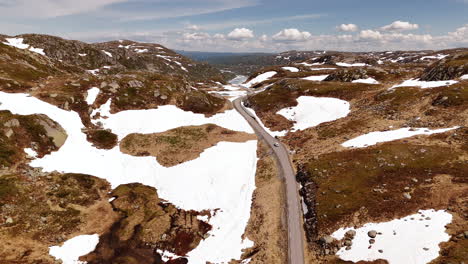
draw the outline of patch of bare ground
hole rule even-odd
[[[123,139],[120,144],[120,148],[123,153],[136,156],[154,156],[161,165],[168,167],[174,166],[178,164],[198,158],[201,153],[206,149],[213,146],[222,141],[233,142],[244,142],[250,140],[256,139],[255,135],[242,132],[238,132],[226,129],[213,124],[198,126],[191,126],[181,127],[160,133],[150,134],[130,134]]]
[[[209,224],[197,219],[197,216],[204,214],[198,212],[181,210],[159,198],[154,188],[138,184],[126,184],[116,188],[111,194],[115,199],[110,203],[119,216],[112,225],[100,238],[98,245],[94,251],[81,259],[91,264],[120,263],[130,264],[135,263],[144,264],[165,263],[156,250],[168,251],[180,256],[184,256],[190,251],[197,247],[200,242],[204,239],[211,228]],[[185,258],[177,258],[166,263],[188,263]],[[205,215],[210,214],[206,211]]]
[[[251,259],[249,263],[254,264],[261,264],[265,263],[280,264],[287,263],[287,229],[285,217],[285,202],[284,183],[278,173],[276,162],[270,149],[263,143],[259,141],[258,146],[257,154],[259,158],[257,165],[256,182],[256,189],[254,192],[250,219],[244,236],[255,242],[254,247],[246,250],[241,259]],[[234,261],[231,263],[239,263],[239,261]]]
[[[450,242],[442,244],[442,259],[458,260],[464,257],[462,248],[466,247],[463,233],[466,229],[468,192],[467,165],[468,153],[466,148],[467,130],[462,128],[451,132],[429,136],[419,136],[360,149],[351,149],[319,155],[307,163],[302,171],[305,177],[300,177],[301,181],[312,182],[318,187],[314,193],[306,191],[306,196],[310,203],[314,205],[315,214],[306,227],[310,247],[320,261],[316,263],[329,263],[331,257],[326,255],[318,243],[315,243],[319,238],[345,226],[360,226],[369,222],[383,222],[415,213],[422,209],[448,210],[453,216],[453,222],[448,227],[448,232],[453,237]],[[447,263],[442,261],[437,263]]]
[[[59,245],[65,241],[81,234],[101,234],[111,226],[117,216],[108,202],[110,186],[106,181],[89,175],[73,174],[43,173],[38,170],[27,167],[22,167],[15,171],[3,171],[0,177],[0,239],[3,243],[0,247],[0,263],[54,263],[54,258],[48,254],[50,246]]]

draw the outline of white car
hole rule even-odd
[[[279,143],[277,142],[275,142],[274,145],[275,147],[279,147]]]

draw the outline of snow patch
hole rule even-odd
[[[185,210],[217,210],[209,222],[213,227],[208,238],[202,241],[199,246],[188,254],[190,264],[200,264],[208,262],[221,263],[241,258],[242,250],[252,245],[250,240],[242,240],[250,215],[252,197],[255,186],[255,177],[257,161],[257,140],[240,143],[221,142],[201,153],[199,158],[168,168],[162,166],[152,157],[135,157],[122,153],[118,146],[110,150],[102,150],[94,147],[86,140],[86,136],[81,130],[84,126],[77,112],[64,110],[25,94],[12,94],[0,92],[0,109],[23,115],[38,114],[45,114],[62,126],[68,134],[66,142],[58,151],[32,161],[30,165],[34,167],[42,167],[45,172],[56,171],[94,175],[109,181],[113,188],[126,183],[139,183],[156,188],[160,197]],[[100,120],[105,129],[110,129],[121,139],[131,133],[157,133],[182,126],[207,124],[212,123],[233,130],[254,133],[244,118],[233,109],[206,119],[204,115],[184,111],[172,105],[159,107],[158,109],[125,111],[114,114],[110,113],[111,100],[96,111],[109,118]],[[54,248],[51,254],[73,260],[82,251],[72,250],[77,255],[54,253],[60,248]]]
[[[347,141],[342,144],[343,147],[350,147],[359,148],[371,146],[383,142],[387,142],[410,137],[417,135],[429,135],[433,134],[442,133],[453,130],[460,127],[454,127],[450,128],[431,130],[427,128],[401,128],[396,130],[372,132],[364,135],[359,136],[353,139]]]
[[[417,86],[415,87],[420,87],[423,89],[428,88],[432,88],[452,85],[458,83],[458,81],[451,80],[443,81],[421,81],[418,79],[409,79],[411,80],[407,80],[400,84],[394,86],[389,89],[393,89],[399,87],[412,87]]]
[[[148,52],[148,49],[140,49],[136,48],[134,51],[138,53],[144,53]]]
[[[347,116],[350,111],[350,104],[346,101],[334,98],[307,96],[302,96],[297,99],[298,105],[294,107],[284,108],[277,112],[277,114],[281,115],[295,123],[293,129],[296,130],[302,130],[319,125],[319,124],[339,119]]]
[[[366,79],[360,79],[352,81],[352,83],[358,83],[373,84],[378,84],[380,83],[373,78],[368,78]]]
[[[360,67],[369,66],[368,64],[364,63],[355,63],[351,64],[347,63],[339,63],[341,62],[335,64],[338,66],[345,67]]]
[[[269,79],[277,74],[277,72],[275,71],[271,71],[260,74],[256,77],[243,85],[246,87],[250,87],[249,88],[255,85],[256,84],[263,82]]]
[[[425,56],[420,58],[420,60],[433,59],[440,60],[446,58],[444,57],[448,57],[448,55],[440,54],[435,55],[437,56]]]
[[[102,51],[103,53],[112,58],[113,57],[111,53],[107,51],[103,50]]]
[[[6,38],[6,41],[8,42],[3,42],[3,44],[18,48],[19,49],[28,49],[29,51],[37,53],[45,56],[44,50],[39,48],[35,48],[27,44],[25,44],[23,43],[24,39],[22,38]]]
[[[369,223],[360,228],[342,228],[333,233],[332,237],[339,240],[344,238],[346,232],[350,230],[355,230],[356,234],[351,249],[342,248],[336,253],[342,260],[355,262],[362,261],[373,261],[379,259],[385,259],[391,264],[426,264],[438,257],[440,249],[439,243],[448,241],[450,237],[445,231],[445,226],[452,222],[452,215],[442,210],[438,211],[432,210],[421,210],[416,214],[387,222],[381,223]],[[375,242],[369,250],[369,237],[367,233],[372,230],[382,233],[375,238]]]
[[[37,153],[37,152],[30,148],[25,148],[24,151],[27,155],[33,158],[36,158],[38,154]]]
[[[283,70],[286,70],[292,72],[299,72],[299,69],[294,67],[282,67]]]
[[[322,81],[326,79],[329,75],[319,75],[315,76],[311,76],[303,78],[301,79],[312,81]]]
[[[468,80],[468,74],[466,74],[462,76],[459,78],[462,80]]]
[[[58,260],[61,260],[65,264],[83,264],[87,262],[79,261],[79,257],[86,255],[94,250],[99,242],[99,237],[97,233],[93,235],[84,235],[78,236],[66,241],[62,246],[53,246],[49,248],[49,254],[54,257]]]
[[[85,100],[86,101],[88,105],[92,105],[95,101],[100,91],[101,90],[96,87],[93,87],[87,91],[87,96]]]
[[[84,57],[88,55],[84,53],[79,53],[77,54],[81,57]]]

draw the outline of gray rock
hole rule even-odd
[[[468,231],[465,231],[464,234],[465,239],[468,239]]]
[[[143,83],[137,80],[131,80],[133,81],[129,81],[128,84],[130,87],[135,88],[139,88],[143,87]]]
[[[379,249],[381,250],[378,250],[379,253],[383,253],[383,250]]]
[[[5,223],[8,224],[13,224],[14,222],[14,220],[10,217],[7,218]]]
[[[4,123],[4,126],[7,127],[18,127],[20,126],[20,122],[16,119],[12,119]]]
[[[5,131],[5,136],[9,138],[14,134],[14,131],[10,128]]]
[[[356,233],[356,231],[354,230],[351,230],[347,231],[345,235],[351,237],[355,237]]]
[[[403,196],[407,199],[411,199],[412,198],[410,194],[408,193],[404,193]]]
[[[163,100],[165,100],[169,98],[165,95],[163,95],[159,97]]]
[[[344,245],[346,246],[350,246],[349,247],[353,245],[353,242],[352,241],[347,239],[347,240],[344,241]]]
[[[377,231],[373,230],[372,230],[368,232],[368,236],[371,238],[375,238],[377,235]]]
[[[50,94],[50,97],[53,98],[57,97],[59,95],[57,94],[53,93],[55,94]]]
[[[108,83],[106,82],[102,82],[100,86],[101,89],[107,87]]]
[[[374,244],[375,243],[375,239],[370,239],[369,242],[369,244]]]
[[[333,243],[335,241],[333,237],[329,236],[325,236],[321,238],[320,239],[320,240],[322,243],[329,244]]]

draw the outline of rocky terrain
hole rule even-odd
[[[451,240],[441,244],[440,256],[430,263],[462,263],[467,257],[466,236],[468,212],[466,206],[468,201],[467,166],[468,74],[466,57],[468,52],[465,48],[436,52],[388,52],[356,54],[334,53],[282,66],[267,67],[250,76],[249,81],[257,78],[266,72],[276,72],[274,76],[254,85],[259,92],[248,97],[246,104],[254,110],[266,127],[274,133],[285,135],[279,139],[293,152],[292,158],[297,170],[297,180],[302,187],[300,192],[305,204],[304,226],[308,243],[309,263],[349,263],[337,258],[334,254],[353,249],[353,236],[340,241],[328,236],[341,227],[359,227],[370,222],[379,223],[413,214],[424,209],[447,210],[453,217],[453,221],[446,227]],[[305,118],[306,113],[300,113],[299,98],[335,98],[351,103],[350,112],[344,118],[309,126],[305,129],[294,129],[296,122]],[[451,127],[455,129],[440,134],[415,136],[380,144],[350,148],[342,144],[349,140],[374,131],[390,131],[400,128],[421,128],[434,129]],[[297,109],[290,119],[283,116],[284,109]],[[359,263],[389,263],[383,259]]]
[[[425,224],[432,231],[418,232],[442,237],[433,244],[420,246],[421,237],[407,228],[402,235],[412,235],[411,239],[400,239],[424,259],[417,263],[462,263],[467,260],[468,200],[468,49],[381,52],[291,51],[278,54],[244,54],[240,56],[216,57],[214,65],[196,62],[160,45],[122,40],[91,44],[44,35],[29,34],[12,37],[0,35],[0,110],[0,155],[0,239],[5,242],[0,248],[0,263],[73,263],[78,260],[90,263],[205,263],[208,257],[211,263],[287,263],[287,234],[284,186],[273,151],[256,138],[251,127],[232,107],[232,100],[247,95],[244,104],[253,111],[252,118],[258,121],[289,150],[301,195],[306,246],[306,263],[397,263],[381,243],[401,230],[388,231],[380,225],[393,221]],[[96,241],[95,246],[75,256],[67,243],[79,237]],[[227,80],[237,74],[249,75],[245,83],[228,85]],[[413,256],[411,251],[400,256]]]
[[[106,180],[91,175],[42,171],[29,165],[31,160],[44,157],[61,149],[68,137],[67,132],[57,122],[45,115],[23,115],[13,114],[9,111],[0,111],[0,165],[0,235],[2,241],[8,241],[0,248],[0,263],[58,263],[49,253],[49,247],[60,244],[80,234],[100,234],[100,242],[92,253],[81,258],[89,263],[188,263],[185,258],[167,258],[164,252],[171,252],[179,256],[184,256],[198,245],[212,228],[204,219],[210,216],[209,212],[182,210],[160,198],[154,188],[138,184],[121,185],[113,189]],[[165,105],[170,105],[209,117],[230,108],[230,104],[225,98],[205,92],[205,87],[216,87],[225,82],[224,74],[207,64],[195,62],[159,45],[124,41],[90,44],[43,35],[22,35],[14,37],[0,36],[0,91],[8,93],[25,93],[69,112],[76,112],[85,126],[81,129],[86,135],[86,139],[97,149],[110,150],[118,146],[120,140],[110,129],[106,129],[95,119],[102,118],[100,110],[107,102],[112,114],[128,110],[143,110]],[[201,129],[207,133],[203,137],[189,138],[201,134],[189,133],[190,128],[179,128],[179,134],[187,141],[199,141],[210,136],[211,141],[203,141],[195,155],[221,141],[231,140],[237,142],[251,140],[254,136],[211,125],[205,125]],[[174,165],[194,158],[191,154],[181,160],[173,160],[176,153],[167,146],[157,146],[164,154],[163,164]],[[194,144],[176,143],[166,134],[167,142],[186,149]],[[146,145],[135,146],[140,156]]]

